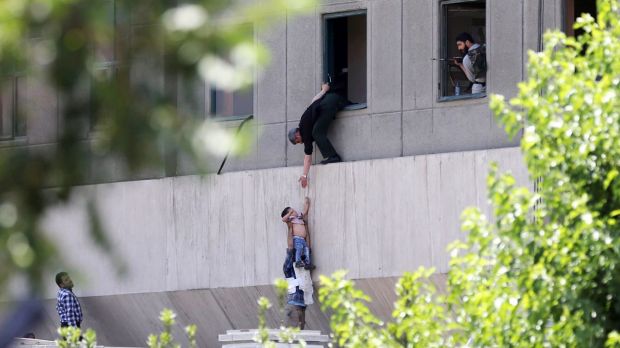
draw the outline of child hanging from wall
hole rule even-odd
[[[309,230],[307,227],[307,216],[309,209],[310,201],[308,197],[305,197],[303,212],[299,213],[290,207],[286,207],[281,213],[282,221],[287,224],[288,230],[287,240],[289,249],[295,249],[295,267],[302,267],[307,270],[311,270],[315,268],[311,261],[310,253],[311,245],[311,240]]]

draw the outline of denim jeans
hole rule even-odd
[[[302,254],[305,255],[305,263],[307,264],[311,264],[310,253],[310,251],[304,238],[299,237],[294,235],[293,240],[295,251],[295,261],[298,262],[302,260]]]

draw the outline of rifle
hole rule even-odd
[[[460,62],[462,62],[463,58],[464,57],[451,57],[447,58],[433,58],[430,60],[444,61],[451,62],[455,61]]]

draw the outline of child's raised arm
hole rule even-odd
[[[292,208],[283,218],[282,216],[282,221],[288,224],[288,220],[290,217],[292,213]]]
[[[305,197],[304,207],[303,209],[303,213],[304,219],[307,219],[307,215],[309,211],[310,204],[310,200],[309,197]]]

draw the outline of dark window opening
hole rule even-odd
[[[367,19],[365,10],[324,15],[324,81],[331,81],[331,91],[339,94],[348,101],[345,109],[358,109],[367,108]]]
[[[208,115],[211,117],[235,119],[240,118],[245,118],[254,114],[254,84],[249,85],[237,90],[230,91],[216,88],[215,86],[209,86],[207,100],[208,110]],[[246,23],[239,28],[239,40],[254,40],[255,31],[253,23]],[[221,47],[216,46],[215,50],[222,59],[228,59],[231,52],[224,48],[226,44]]]
[[[459,1],[451,0],[441,2],[442,25],[441,30],[442,36],[441,51],[441,56],[439,60],[440,70],[440,81],[439,85],[440,99],[456,99],[485,96],[487,92],[478,92],[479,89],[474,88],[473,82],[469,80],[461,68],[455,63],[454,59],[462,63],[465,54],[459,51],[456,44],[456,39],[459,34],[464,33],[469,33],[473,38],[476,44],[484,46],[486,51],[486,4],[484,0],[461,0]],[[486,80],[486,74],[476,79],[477,80]]]
[[[596,0],[566,0],[565,5],[565,21],[564,25],[566,34],[569,36],[579,36],[584,32],[581,29],[577,30],[574,29],[574,25],[577,19],[583,14],[587,13],[596,19],[597,15],[597,11]]]
[[[253,114],[253,87],[230,92],[216,89],[211,89],[210,96],[210,115],[218,117],[223,117],[248,116]]]
[[[108,116],[111,109],[100,104],[105,100],[107,89],[112,88],[115,82],[119,66],[117,59],[116,48],[116,19],[117,15],[116,6],[116,0],[98,0],[95,4],[102,12],[103,29],[96,40],[93,44],[92,52],[94,60],[94,73],[91,79],[90,85],[89,106],[89,130],[92,132],[97,130],[98,123]]]
[[[19,95],[19,85],[20,79],[16,75],[2,79],[0,87],[0,140],[9,140],[26,135],[26,123],[19,107],[20,96]]]

